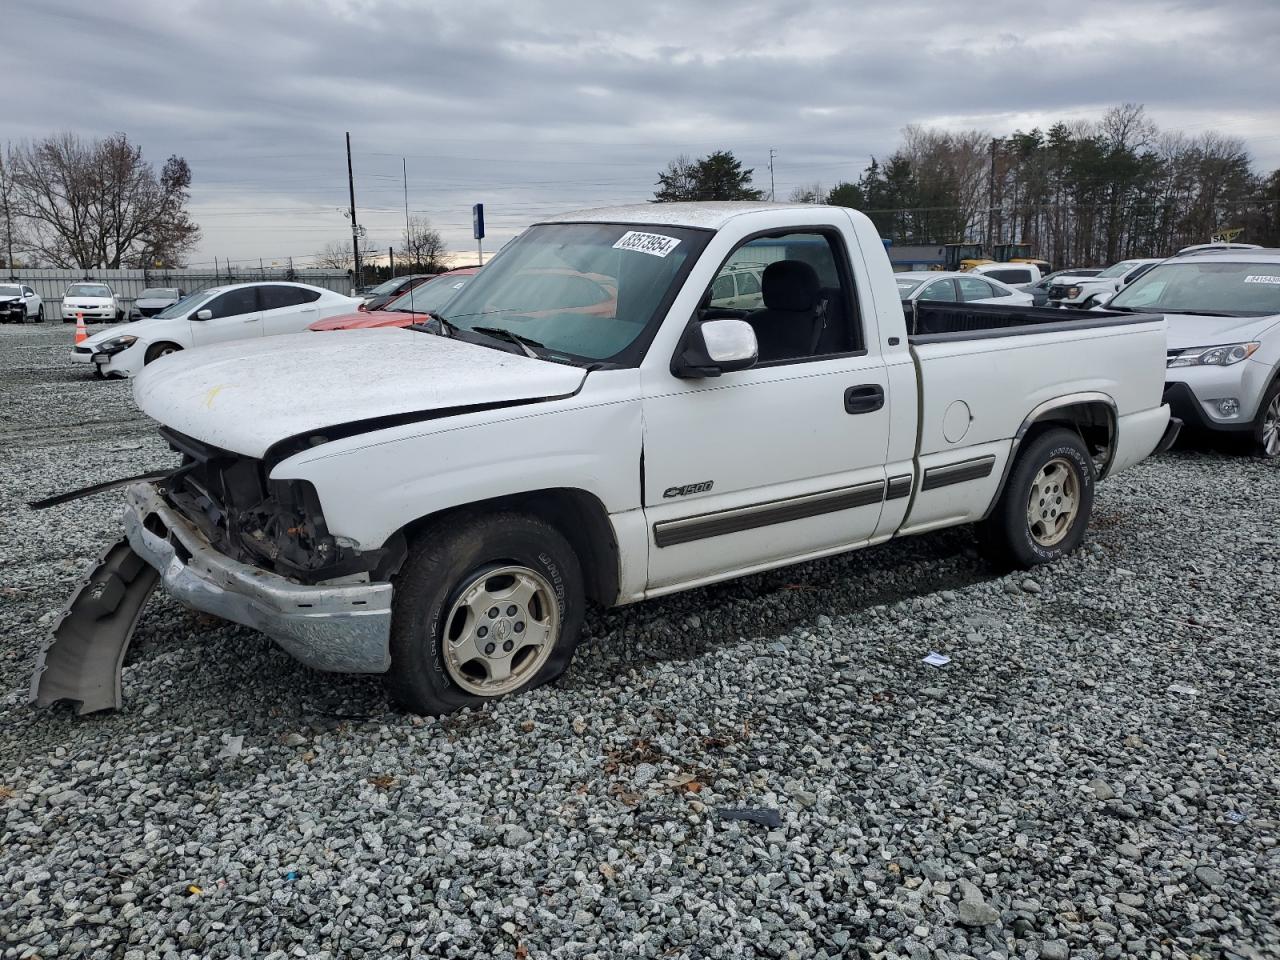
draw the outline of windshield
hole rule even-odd
[[[21,293],[20,287],[15,285],[0,285],[0,297],[18,297]]]
[[[907,278],[897,278],[896,282],[900,298],[907,299],[912,291],[919,287],[924,281],[919,279]]]
[[[1114,278],[1122,276],[1138,264],[1134,259],[1117,263],[1109,267],[1097,274],[1098,278]]]
[[[98,284],[74,284],[68,287],[67,296],[107,298],[111,296],[111,292],[107,286]]]
[[[148,288],[141,291],[138,295],[138,299],[169,299],[178,297],[178,292],[176,288]]]
[[[398,290],[412,278],[398,277],[389,280],[377,285],[366,291],[365,295],[370,297],[394,294]]]
[[[460,330],[497,329],[540,343],[552,357],[593,361],[634,362],[652,336],[656,323],[711,235],[706,231],[662,225],[639,228],[607,223],[536,225],[514,240],[439,312]]]
[[[451,277],[445,276],[420,284],[382,308],[388,311],[422,313],[438,313],[463,287],[472,278],[466,275]]]
[[[1280,314],[1280,262],[1233,263],[1214,260],[1197,262],[1169,262],[1158,265],[1128,287],[1109,303],[1111,308],[1122,307],[1147,311],[1236,316],[1264,316]]]
[[[154,315],[153,319],[165,319],[183,316],[207,302],[221,291],[215,290],[210,291],[204,291],[187,296]]]

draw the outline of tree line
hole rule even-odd
[[[1236,240],[1280,247],[1280,169],[1267,174],[1257,171],[1242,140],[1211,131],[1194,134],[1160,130],[1141,105],[1127,104],[1110,109],[1098,121],[1064,122],[996,138],[981,130],[951,131],[912,125],[905,128],[901,144],[883,161],[874,157],[858,178],[827,188],[815,183],[795,188],[790,200],[855,207],[869,215],[883,236],[899,244],[1026,242],[1041,257],[1059,266],[1108,264],[1132,256],[1162,256],[1229,230],[1239,230]],[[741,179],[699,177],[704,162],[678,158],[660,176],[653,199],[757,199],[762,195],[730,152],[713,154],[715,168],[745,174]]]
[[[68,132],[9,147],[0,154],[0,256],[6,269],[23,263],[80,268],[178,267],[199,239],[199,229],[187,213],[192,171],[182,157],[170,156],[159,169],[143,158],[142,150],[121,132],[100,140],[87,141]]]

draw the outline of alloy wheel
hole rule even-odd
[[[1031,537],[1040,547],[1051,547],[1063,540],[1071,529],[1079,509],[1080,495],[1076,474],[1067,460],[1060,457],[1047,462],[1037,474],[1032,484],[1027,506],[1027,520]]]

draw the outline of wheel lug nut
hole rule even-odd
[[[514,630],[517,634],[523,632],[525,628],[525,625],[523,621],[517,621],[514,625]]]
[[[480,626],[477,630],[477,636],[482,639],[487,636],[488,632],[488,628],[485,626]]]
[[[511,652],[515,644],[509,640],[503,644],[503,650],[506,652]]]
[[[499,615],[499,610],[496,606],[489,609],[488,614],[489,619],[496,619]]]
[[[506,612],[507,616],[512,617],[516,615],[518,611],[517,605],[509,605]]]
[[[484,651],[486,655],[492,655],[495,650],[495,645],[492,643],[490,643],[485,646]]]

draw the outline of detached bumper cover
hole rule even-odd
[[[318,670],[348,673],[383,673],[390,667],[389,641],[392,589],[391,583],[365,583],[334,585],[304,585],[231,559],[214,549],[196,528],[165,502],[152,484],[140,483],[128,488],[124,520],[126,536],[134,551],[160,574],[164,591],[191,608],[264,632],[296,659]]]

